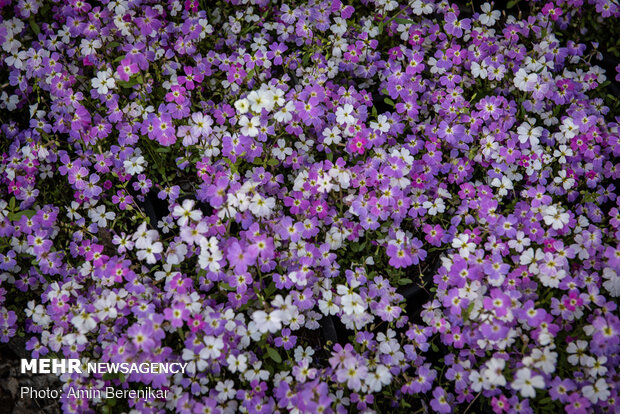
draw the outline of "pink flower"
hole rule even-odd
[[[365,150],[365,145],[368,141],[358,135],[350,141],[348,145],[348,149],[353,153],[363,154]]]
[[[196,0],[186,0],[185,3],[185,10],[188,11],[192,12],[196,12],[198,11],[197,2]]]
[[[117,69],[118,74],[120,79],[124,81],[128,81],[132,75],[139,71],[137,64],[133,62],[130,58],[127,57],[121,61],[121,63]]]

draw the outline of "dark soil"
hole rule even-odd
[[[57,389],[61,388],[61,383],[55,375],[35,374],[20,374],[20,358],[30,358],[29,352],[26,351],[25,340],[19,337],[15,337],[7,344],[0,344],[0,413],[7,414],[56,414],[61,412],[60,406],[57,400],[44,398],[36,399],[32,399],[28,397],[21,398],[20,391],[22,387],[31,387],[36,390]]]

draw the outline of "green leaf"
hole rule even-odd
[[[19,220],[24,215],[25,215],[29,218],[31,218],[37,213],[33,210],[26,210],[15,213],[12,213],[8,216],[10,220],[15,221]]]
[[[33,17],[32,16],[29,20],[29,23],[31,28],[36,35],[39,35],[41,31],[39,26],[35,21]]]
[[[400,18],[396,18],[395,21],[400,24],[412,24],[415,22],[409,19],[401,18]]]
[[[15,197],[11,197],[10,201],[9,202],[9,208],[10,210],[14,210],[16,201]]]
[[[166,176],[166,172],[164,166],[162,165],[158,165],[157,168],[157,170],[162,177],[164,177]]]
[[[138,83],[134,81],[124,81],[120,80],[118,81],[117,81],[120,87],[121,86],[123,88],[131,88]]]
[[[120,44],[119,42],[113,41],[114,42],[110,42],[107,46],[109,48],[115,48],[119,46]]]
[[[395,103],[390,99],[389,98],[385,98],[384,101],[387,104],[393,107],[395,107]]]
[[[118,82],[121,87],[126,88],[131,88],[135,85],[142,83],[143,83],[143,78],[139,75],[131,77],[129,81],[123,81],[119,80]]]
[[[272,281],[269,286],[265,289],[265,293],[267,297],[271,296],[276,290],[277,288],[275,284],[276,283]]]
[[[431,343],[431,348],[433,352],[439,352],[439,349],[435,343],[433,343],[435,342]]]
[[[518,0],[509,0],[507,4],[507,8],[510,9],[512,8],[517,4]]]
[[[475,303],[475,302],[472,301],[468,306],[462,313],[462,318],[465,320],[469,319],[469,316],[474,307]]]
[[[237,171],[237,165],[232,162],[229,158],[225,157],[226,158],[222,158],[229,164],[230,170],[234,173],[238,172]]]
[[[402,278],[398,280],[398,284],[403,285],[407,285],[412,283],[413,281],[411,279],[407,278]]]
[[[166,153],[170,152],[170,148],[168,147],[161,147],[156,149],[156,152],[162,153]]]
[[[583,195],[583,202],[593,202],[598,198],[598,194],[597,193],[593,193],[587,192]]]
[[[237,289],[224,282],[220,282],[222,283],[219,283],[219,287],[222,289],[229,291],[234,291]]]
[[[270,166],[274,166],[279,165],[280,161],[276,159],[272,159],[274,158],[270,159],[269,159],[267,163]]]
[[[372,109],[372,116],[376,119],[378,115],[377,112],[377,110],[375,106],[373,106]]]
[[[270,347],[267,347],[267,350],[269,357],[277,363],[281,363],[282,361],[282,359],[278,352],[274,349]]]

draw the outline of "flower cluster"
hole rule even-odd
[[[526,16],[501,13],[488,3],[468,9],[446,1],[414,0],[401,4],[391,0],[275,2],[265,0],[169,1],[133,0],[71,1],[0,1],[0,109],[2,144],[0,164],[0,343],[24,334],[33,357],[55,356],[105,362],[187,362],[187,371],[175,374],[62,375],[63,386],[95,389],[110,385],[134,390],[147,386],[170,390],[168,399],[114,401],[131,412],[409,412],[428,409],[440,413],[467,410],[476,404],[497,413],[563,412],[612,412],[619,409],[620,320],[616,301],[620,294],[620,199],[615,193],[620,150],[618,118],[606,93],[606,71],[589,62],[597,52],[569,37],[586,11],[603,23],[620,16],[620,7],[611,0],[562,0],[531,4]],[[64,396],[60,401],[65,412],[93,412],[110,402]]]

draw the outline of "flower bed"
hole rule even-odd
[[[0,0],[0,113],[2,136],[0,166],[0,343],[24,335],[33,358],[79,358],[84,362],[187,362],[185,374],[62,375],[63,386],[84,389],[165,389],[169,398],[89,399],[65,395],[59,400],[65,412],[365,412],[582,412],[612,412],[618,409],[620,326],[616,301],[620,293],[619,199],[613,183],[619,176],[618,100],[604,70],[592,63],[601,52],[579,41],[587,25],[613,29],[620,10],[612,1],[511,2],[509,13],[493,10],[492,5],[466,6],[425,0],[348,2],[188,1],[71,1]]]

